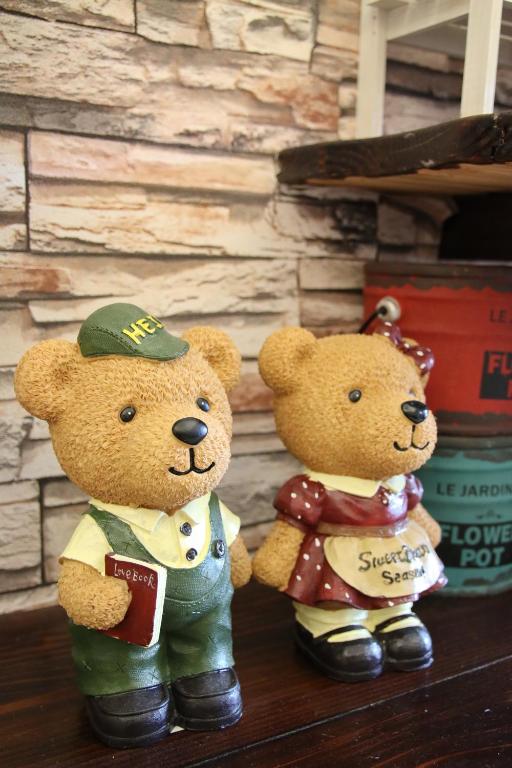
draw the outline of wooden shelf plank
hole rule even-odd
[[[461,195],[512,191],[512,111],[497,115],[491,114],[463,118],[423,129],[376,138],[322,143],[285,150],[279,154],[280,171],[278,176],[280,183],[359,187],[381,191],[435,195]]]
[[[245,715],[237,726],[218,733],[176,733],[153,747],[143,750],[113,751],[96,742],[86,723],[82,699],[74,682],[65,617],[61,609],[55,608],[4,617],[0,620],[0,736],[2,768],[26,768],[29,764],[44,768],[101,768],[115,764],[119,768],[172,768],[197,765],[217,757],[220,765],[233,765],[234,755],[248,755],[247,749],[287,738],[302,729],[318,741],[327,721],[336,720],[339,733],[357,723],[364,734],[378,728],[377,705],[383,716],[399,705],[421,720],[423,700],[432,700],[429,717],[442,721],[446,733],[455,733],[461,721],[455,705],[466,706],[460,698],[460,686],[453,688],[453,708],[445,714],[444,706],[457,679],[470,687],[473,674],[511,658],[512,615],[509,594],[473,599],[426,598],[418,610],[432,631],[437,659],[431,669],[409,674],[388,672],[373,682],[358,684],[341,684],[321,676],[294,650],[291,632],[292,608],[285,596],[253,584],[236,594],[234,604],[235,654],[244,697]],[[511,702],[510,687],[504,699],[498,687],[487,706],[485,689],[481,688],[482,706],[503,710]],[[416,733],[419,753],[423,742],[426,751],[429,745],[430,733],[418,727]],[[270,758],[245,764],[262,768],[273,764]],[[443,683],[445,695],[434,699],[433,686]],[[338,765],[327,759],[322,765]],[[504,681],[509,685],[508,667]]]
[[[363,714],[358,712],[305,729],[278,740],[273,740],[230,756],[228,768],[280,768],[285,765],[295,768],[322,768],[340,765],[361,768],[384,766],[391,768],[414,768],[430,766],[446,766],[450,768],[491,767],[512,764],[512,704],[510,700],[510,680],[512,676],[512,659],[507,659],[490,666],[426,688],[379,703]],[[208,764],[209,768],[223,768],[226,764],[222,758]]]

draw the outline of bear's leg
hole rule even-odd
[[[408,602],[386,608],[369,611],[366,625],[382,645],[386,664],[394,669],[404,671],[411,671],[428,667],[433,663],[432,642],[429,632],[418,617],[412,611],[412,602]]]
[[[169,732],[174,720],[173,707],[167,684],[169,678],[165,647],[160,641],[148,648],[126,643],[81,626],[70,624],[72,651],[80,689],[86,695],[86,708],[90,724],[97,737],[110,747],[120,748],[146,746],[164,738]]]
[[[346,682],[356,682],[375,678],[382,673],[382,651],[380,645],[365,626],[367,612],[349,607],[342,607],[332,610],[309,606],[294,602],[296,615],[295,636],[297,645],[307,657],[329,677]]]
[[[171,687],[177,713],[176,723],[189,730],[216,730],[235,724],[242,715],[242,702],[239,682],[233,666],[230,605],[231,590],[223,601],[204,614],[194,617],[194,611],[185,612],[182,617],[175,615],[169,625],[167,635],[167,646],[172,682]]]

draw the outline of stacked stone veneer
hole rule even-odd
[[[256,355],[266,335],[284,324],[302,324],[320,333],[354,330],[360,321],[363,262],[377,258],[435,258],[440,225],[451,206],[428,200],[378,200],[374,195],[351,191],[277,188],[274,156],[283,147],[352,136],[356,90],[359,0],[147,0],[0,0],[0,612],[54,602],[57,559],[87,500],[64,476],[54,457],[46,425],[26,414],[14,400],[12,380],[15,365],[28,346],[47,337],[74,339],[81,321],[95,308],[115,300],[137,302],[179,331],[199,322],[215,324],[233,335],[243,354],[243,381],[231,398],[235,412],[234,459],[222,486],[222,498],[241,516],[249,544],[256,547],[273,516],[271,501],[276,488],[296,469],[274,432],[269,393],[257,375]],[[446,57],[395,48],[391,52],[387,129],[412,128],[456,115],[461,68]],[[506,76],[500,83],[504,102],[508,96]]]

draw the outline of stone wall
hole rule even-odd
[[[382,200],[363,192],[277,188],[274,154],[287,146],[353,136],[356,88],[359,0],[48,0],[0,0],[0,323],[0,612],[41,605],[55,600],[56,559],[85,506],[85,497],[65,479],[53,454],[46,425],[27,415],[14,400],[12,380],[15,364],[30,344],[47,337],[74,339],[81,321],[95,308],[113,300],[134,301],[159,316],[178,332],[198,322],[215,324],[231,334],[243,353],[243,381],[231,397],[235,414],[234,458],[222,488],[222,498],[241,516],[249,546],[256,547],[273,517],[271,501],[276,488],[296,469],[274,432],[269,393],[257,375],[256,355],[266,335],[284,324],[302,323],[319,334],[356,329],[360,321],[363,262],[377,258],[436,258],[440,224],[450,209],[426,200]],[[387,109],[387,130],[401,130],[454,115],[461,72],[446,57],[393,48]]]
[[[66,1],[0,0],[0,245],[2,342],[0,346],[0,611],[39,605],[55,600],[56,559],[87,503],[83,495],[64,476],[53,454],[46,424],[27,415],[13,398],[13,369],[26,347],[45,337],[75,338],[80,322],[97,307],[116,299],[136,302],[162,318],[178,332],[198,322],[215,324],[231,334],[243,353],[243,381],[232,397],[235,416],[234,458],[221,493],[226,502],[241,515],[250,547],[256,546],[273,516],[271,501],[276,488],[295,468],[275,434],[269,396],[257,374],[256,356],[265,336],[282,325],[302,322],[324,333],[327,328],[353,329],[359,321],[363,262],[376,254],[377,209],[373,196],[276,189],[274,155],[285,146],[336,138],[345,113],[351,131],[354,99],[344,99],[339,84],[356,78],[359,0],[250,0],[78,0]]]

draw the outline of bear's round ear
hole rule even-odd
[[[61,396],[64,388],[69,380],[70,373],[76,366],[80,353],[78,344],[63,340],[47,340],[39,343],[29,349],[22,357],[16,369],[14,385],[17,398],[24,408],[31,414],[41,419],[51,422],[57,418],[62,400]]]
[[[308,357],[312,352],[316,343],[316,338],[311,332],[299,327],[286,327],[271,334],[265,342],[260,352],[258,360],[260,373],[266,384],[276,393],[283,394],[291,392],[296,378],[296,369],[300,362]]]
[[[240,378],[241,362],[240,353],[228,335],[222,331],[211,327],[197,327],[190,328],[182,337],[206,359],[215,372],[228,393],[238,382]]]

